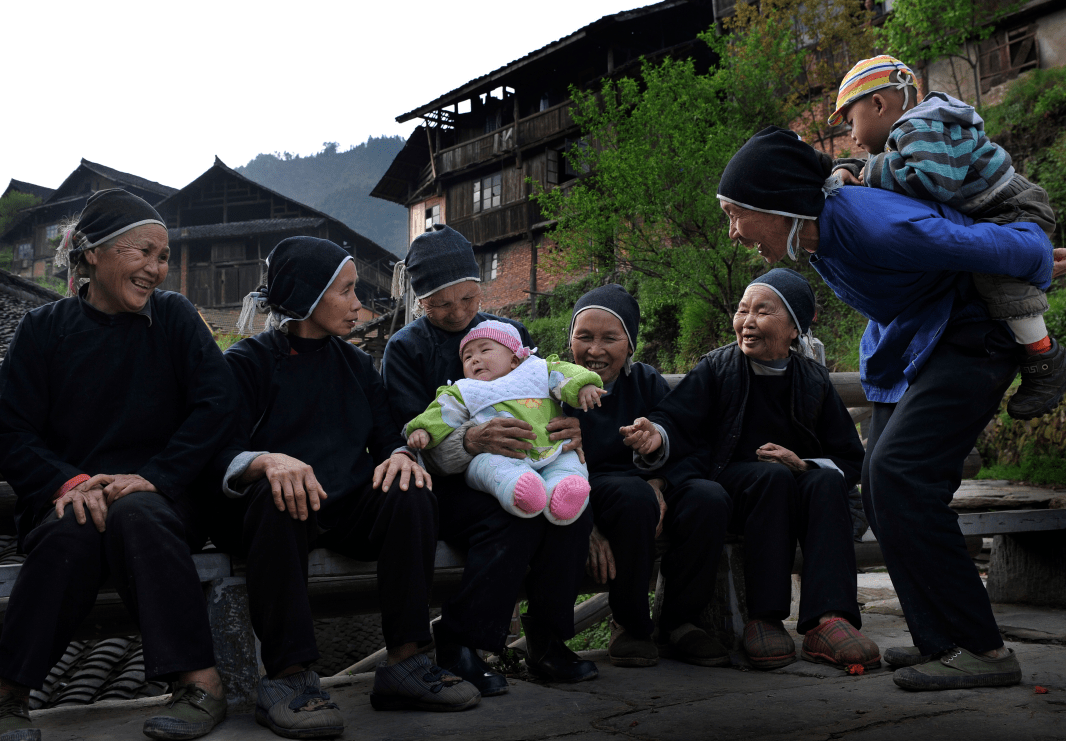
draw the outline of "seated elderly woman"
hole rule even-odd
[[[590,501],[595,525],[590,543],[590,570],[601,583],[608,583],[612,622],[608,658],[614,666],[641,667],[656,665],[660,652],[651,637],[654,629],[649,613],[648,592],[656,550],[654,540],[663,531],[670,542],[660,564],[667,586],[658,626],[660,642],[671,647],[673,657],[700,666],[724,666],[730,663],[727,649],[698,625],[699,614],[711,599],[730,510],[729,497],[717,482],[693,478],[668,487],[666,476],[640,465],[620,430],[651,411],[670,390],[665,380],[652,366],[631,362],[639,330],[640,312],[637,302],[620,284],[608,284],[586,293],[575,303],[569,341],[576,363],[599,374],[607,391],[600,408],[586,412],[566,406],[563,410],[579,419],[591,486]]]
[[[266,675],[259,680],[256,720],[285,738],[327,738],[342,735],[344,719],[310,666],[319,657],[307,592],[308,553],[312,547],[325,547],[361,560],[378,561],[377,580],[388,660],[378,667],[370,700],[375,709],[463,710],[481,699],[475,687],[443,672],[417,650],[430,641],[428,607],[436,544],[437,510],[430,478],[413,459],[391,418],[380,377],[367,354],[344,341],[356,322],[361,304],[355,292],[358,275],[352,256],[331,241],[309,237],[291,237],[280,242],[268,256],[267,286],[249,296],[243,319],[250,319],[253,304],[270,312],[270,326],[264,332],[235,344],[225,354],[241,392],[236,438],[215,460],[224,493],[235,499],[213,540],[246,552],[250,616],[261,645]]]
[[[742,296],[733,323],[737,342],[710,352],[645,419],[635,420],[629,443],[645,457],[669,441],[671,458],[677,460],[671,478],[703,477],[722,485],[732,501],[729,530],[744,536],[745,583],[749,618],[744,631],[743,646],[755,669],[777,668],[795,661],[795,643],[781,622],[790,612],[792,568],[797,541],[803,553],[801,593],[797,631],[804,635],[802,658],[843,668],[858,664],[871,669],[881,665],[877,646],[859,632],[861,617],[856,599],[857,582],[848,491],[859,478],[864,452],[850,416],[823,367],[791,348],[808,329],[815,313],[815,297],[807,281],[793,270],[776,269],[750,283]]]
[[[69,260],[72,293],[78,279],[88,278],[75,295],[31,311],[22,320],[0,371],[0,471],[17,494],[16,523],[20,548],[27,556],[11,593],[0,643],[0,732],[5,738],[40,739],[27,713],[28,689],[39,688],[93,606],[102,583],[110,577],[141,630],[146,678],[174,681],[175,690],[167,709],[145,722],[144,733],[154,738],[187,739],[202,736],[225,717],[227,705],[215,661],[202,588],[189,551],[203,544],[204,536],[187,491],[193,479],[229,437],[235,393],[232,378],[207,326],[183,295],[155,290],[167,277],[168,234],[162,219],[148,203],[121,189],[92,194],[79,218],[64,234],[60,257]]]
[[[860,347],[861,382],[874,408],[862,478],[863,503],[907,619],[915,647],[893,647],[885,653],[886,663],[902,667],[893,674],[895,684],[911,691],[1018,684],[1022,671],[1013,652],[1003,645],[986,590],[969,555],[950,501],[960,482],[963,462],[1019,369],[1012,338],[1003,323],[991,320],[974,287],[971,272],[1015,276],[1046,290],[1052,277],[1066,271],[1066,250],[1054,250],[1038,225],[977,223],[946,206],[872,188],[844,187],[830,176],[832,161],[786,130],[770,127],[756,134],[733,157],[722,175],[718,196],[729,219],[731,237],[758,251],[768,263],[809,253],[812,266],[841,299],[870,319]]]
[[[425,455],[437,474],[434,480],[440,511],[440,539],[468,551],[460,591],[443,602],[441,619],[434,629],[437,663],[476,685],[484,697],[507,692],[507,679],[482,662],[475,649],[501,651],[524,579],[529,611],[522,618],[527,640],[526,663],[531,672],[554,681],[579,682],[598,676],[595,664],[576,655],[562,642],[574,635],[573,607],[584,571],[593,516],[588,508],[573,524],[561,528],[542,517],[522,518],[506,512],[492,495],[469,488],[461,474],[477,454],[489,453],[522,459],[536,437],[531,424],[517,419],[497,417],[485,423],[467,422]],[[422,413],[436,397],[437,388],[464,377],[459,344],[468,330],[491,318],[515,325],[524,346],[534,347],[523,325],[480,312],[480,271],[469,241],[450,227],[438,225],[413,240],[404,264],[415,296],[426,313],[391,336],[381,365],[387,398],[398,427]],[[560,416],[547,424],[550,440],[571,439],[562,451],[575,449],[581,434],[577,421]]]

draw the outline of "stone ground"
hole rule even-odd
[[[801,661],[782,669],[766,673],[747,670],[740,655],[734,655],[734,668],[704,669],[665,659],[651,669],[620,669],[610,666],[603,651],[587,653],[601,669],[599,679],[577,685],[548,685],[522,675],[512,678],[509,695],[483,700],[478,707],[463,713],[375,712],[369,706],[372,674],[330,678],[324,682],[347,717],[346,739],[455,739],[497,741],[556,739],[595,741],[602,739],[760,739],[876,741],[892,739],[959,739],[982,741],[1066,739],[1066,611],[997,604],[996,613],[1007,644],[1019,654],[1024,680],[1018,687],[913,694],[896,688],[886,668],[852,678],[833,668]],[[45,741],[142,739],[141,726],[160,704],[159,698],[54,709],[35,713]],[[891,597],[891,583],[882,575],[865,575],[860,586],[871,597],[888,597],[868,602],[863,631],[882,647],[911,645],[907,627]],[[216,741],[276,738],[256,724],[250,711],[237,711],[208,737]],[[1035,692],[1036,685],[1049,690],[1045,695]]]

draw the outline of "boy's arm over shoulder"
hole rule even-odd
[[[894,126],[889,136],[888,147],[885,152],[870,156],[865,171],[865,184],[869,187],[885,189],[920,199],[955,205],[965,199],[957,196],[966,178],[978,142],[962,129],[964,136],[955,141],[944,127],[919,118],[907,118]]]

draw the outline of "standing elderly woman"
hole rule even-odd
[[[1066,269],[1066,250],[1054,251],[1037,224],[980,224],[941,204],[917,200],[878,189],[845,187],[829,178],[831,160],[798,139],[793,132],[771,127],[755,135],[734,156],[723,173],[718,196],[729,219],[731,237],[758,251],[768,263],[809,252],[812,265],[840,298],[870,319],[861,344],[861,381],[874,409],[863,472],[862,494],[865,508],[905,614],[916,647],[886,651],[886,662],[899,667],[893,681],[907,690],[930,690],[1017,684],[1022,672],[1013,652],[1003,645],[986,591],[969,556],[950,501],[960,482],[963,462],[1018,370],[1011,337],[1002,322],[991,321],[974,288],[971,272],[1015,276],[1046,289],[1054,273]]]
[[[797,541],[803,553],[801,596],[797,632],[804,634],[803,659],[845,667],[858,664],[871,669],[881,665],[877,646],[858,631],[861,626],[848,491],[859,478],[864,452],[850,416],[823,367],[792,349],[815,316],[815,298],[807,281],[796,272],[778,268],[750,283],[740,300],[733,324],[737,342],[708,353],[646,419],[635,421],[631,444],[645,456],[669,440],[676,463],[672,478],[703,477],[721,484],[732,500],[731,531],[745,535],[745,582],[749,620],[744,629],[743,645],[755,669],[773,669],[795,661],[795,643],[780,622],[790,613],[791,575]]]
[[[608,658],[614,666],[643,667],[656,665],[660,652],[651,637],[654,627],[649,614],[648,591],[655,554],[655,538],[665,530],[670,542],[660,566],[669,590],[658,621],[660,641],[673,647],[673,657],[701,666],[729,665],[729,652],[715,638],[697,626],[699,614],[712,597],[718,562],[730,511],[729,497],[719,484],[696,478],[667,487],[667,480],[635,457],[620,430],[648,413],[668,394],[669,386],[653,367],[631,361],[639,331],[640,311],[636,300],[619,284],[610,284],[589,291],[576,302],[570,329],[570,345],[577,364],[599,373],[607,394],[601,398],[601,408],[587,412],[564,406],[566,413],[579,419],[591,486],[590,499],[595,525],[590,541],[590,566],[595,578],[608,584],[613,623]]]
[[[361,304],[356,294],[357,272],[352,256],[332,241],[304,236],[282,240],[268,256],[267,286],[248,296],[246,318],[254,305],[270,312],[270,328],[233,346],[225,354],[241,393],[235,441],[215,459],[224,493],[235,500],[219,542],[237,541],[237,549],[246,552],[250,618],[261,645],[266,675],[259,680],[256,721],[284,737],[331,738],[343,733],[343,717],[310,665],[319,657],[307,590],[308,555],[311,548],[325,547],[361,560],[377,562],[378,591],[388,660],[378,667],[370,699],[375,709],[463,710],[480,701],[476,688],[435,668],[418,648],[430,641],[428,607],[436,543],[437,511],[430,478],[415,461],[392,421],[381,380],[368,355],[343,340],[354,328]]]
[[[17,494],[16,520],[20,549],[28,555],[13,588],[0,644],[0,732],[21,739],[39,739],[39,731],[31,729],[26,705],[28,688],[39,688],[94,604],[101,585],[109,576],[138,624],[143,638],[146,678],[171,680],[177,684],[167,711],[146,721],[143,732],[154,738],[179,739],[203,736],[226,715],[226,698],[215,664],[202,588],[189,552],[203,543],[186,488],[230,435],[235,393],[232,377],[207,327],[183,295],[155,290],[167,276],[168,237],[164,222],[148,203],[121,189],[96,192],[61,244],[73,278],[89,278],[74,296],[34,310],[22,319],[0,373],[0,470]]]
[[[575,655],[562,641],[573,636],[573,607],[584,570],[593,519],[589,509],[568,527],[555,526],[542,517],[520,518],[503,510],[493,496],[469,488],[461,474],[476,454],[489,453],[522,459],[536,437],[530,424],[511,418],[496,418],[480,425],[468,422],[426,455],[429,465],[440,474],[433,478],[440,511],[440,539],[467,550],[467,561],[459,591],[445,602],[435,632],[437,664],[473,683],[485,697],[507,692],[506,678],[487,667],[475,649],[501,651],[523,579],[529,606],[522,619],[527,639],[527,664],[530,671],[554,681],[575,682],[597,677],[596,665]],[[451,227],[437,225],[414,240],[404,264],[414,293],[425,315],[399,330],[387,343],[382,368],[386,392],[395,422],[401,427],[424,411],[436,395],[436,389],[464,376],[458,347],[466,331],[491,318],[510,323],[518,329],[524,346],[534,346],[522,324],[480,312],[480,271],[469,242]],[[581,436],[577,421],[563,417],[549,422],[550,440],[571,439],[564,450],[573,449]]]

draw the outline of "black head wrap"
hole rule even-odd
[[[764,275],[752,281],[749,285],[765,285],[780,297],[802,336],[807,333],[811,323],[816,316],[816,303],[813,291],[808,282],[802,275],[795,271],[787,268],[775,268]]]
[[[609,284],[594,289],[581,296],[575,304],[568,334],[572,336],[577,317],[582,312],[589,309],[599,309],[613,314],[622,324],[629,342],[629,353],[634,352],[639,331],[640,317],[640,309],[636,300],[621,284]],[[568,346],[571,341],[568,336]]]
[[[462,234],[443,224],[435,224],[432,228],[415,238],[404,261],[405,270],[411,281],[411,287],[417,299],[422,299],[446,287],[469,280],[480,282],[480,270],[470,243]]]
[[[747,209],[796,218],[811,219],[817,218],[824,208],[826,196],[835,194],[838,185],[826,181],[831,160],[805,143],[792,131],[771,126],[757,133],[736,152],[723,171],[718,190],[718,198]]]
[[[82,251],[96,247],[136,227],[148,224],[159,224],[165,228],[165,224],[156,210],[144,200],[124,190],[116,188],[98,191],[89,197],[75,227],[75,233],[79,236],[78,243],[73,246],[75,251]]]
[[[280,242],[267,257],[268,274],[265,301],[267,307],[291,319],[302,321],[309,317],[346,262],[353,258],[344,249],[331,241],[314,237],[299,236],[288,238]]]

